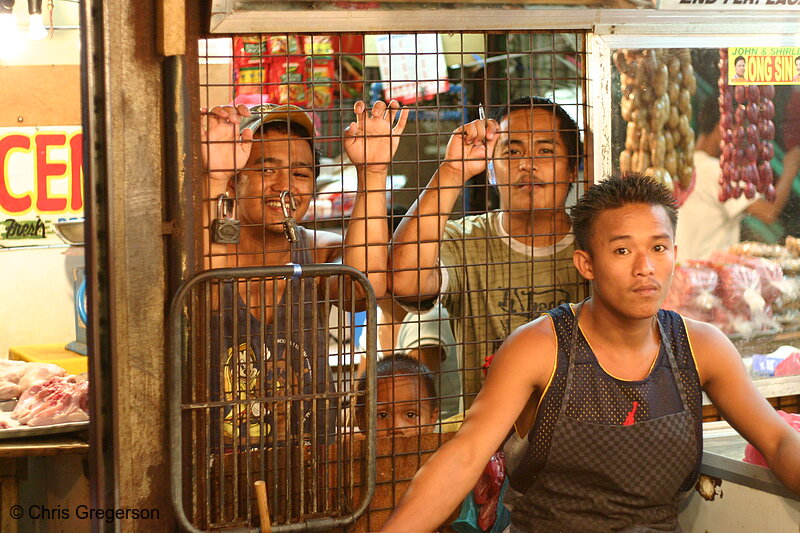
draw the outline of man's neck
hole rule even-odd
[[[621,316],[595,298],[591,298],[584,305],[580,315],[580,327],[588,338],[601,339],[604,345],[618,347],[620,353],[629,351],[634,352],[639,352],[644,348],[651,346],[654,341],[658,344],[660,336],[658,330],[655,316],[640,319]]]
[[[502,219],[503,230],[515,239],[529,246],[540,247],[553,246],[561,240],[570,231],[571,225],[570,220],[565,211],[566,210],[548,210],[525,212],[504,211]]]
[[[695,145],[695,150],[699,150],[704,152],[713,157],[719,157],[720,151],[719,146],[719,142],[716,138],[706,134],[701,134],[697,139]]]
[[[282,266],[291,260],[291,245],[282,233],[266,230],[262,227],[242,228],[236,258],[237,266]]]

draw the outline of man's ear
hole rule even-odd
[[[236,186],[239,179],[240,179],[238,174],[234,174],[228,181],[226,190],[228,194],[231,198],[236,198]]]
[[[429,422],[431,424],[435,424],[439,418],[439,411],[438,407],[432,410],[431,414],[431,418]]]
[[[570,182],[573,183],[577,182],[579,171],[579,163],[578,161],[574,161],[574,163],[571,167],[570,172]]]
[[[576,249],[573,255],[573,261],[575,266],[578,271],[585,279],[590,280],[594,279],[591,256],[587,251]]]

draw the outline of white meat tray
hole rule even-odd
[[[8,423],[9,429],[0,429],[0,440],[7,439],[20,438],[65,433],[77,431],[88,428],[88,421],[57,424],[42,426],[34,426],[20,425],[18,421],[11,418],[11,414],[16,404],[16,400],[0,401],[0,421]]]

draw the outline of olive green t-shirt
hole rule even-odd
[[[484,380],[480,368],[486,357],[494,354],[508,335],[520,326],[536,318],[542,313],[563,303],[581,301],[588,293],[587,283],[576,270],[573,263],[574,239],[571,233],[564,235],[554,246],[532,247],[510,237],[502,227],[503,211],[494,211],[447,222],[439,255],[442,272],[441,302],[449,311],[455,336],[461,345],[460,360],[463,376],[465,406],[469,406]]]

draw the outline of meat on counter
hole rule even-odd
[[[31,426],[39,426],[75,422],[81,422],[89,420],[88,407],[88,381],[71,375],[69,376],[55,376],[46,381],[36,383],[23,393],[13,411],[11,416],[19,422]]]

